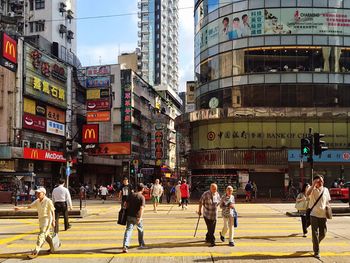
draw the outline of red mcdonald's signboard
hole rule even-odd
[[[66,162],[63,152],[59,152],[43,150],[35,148],[23,148],[23,155],[24,159],[38,160],[56,162]]]
[[[82,134],[82,143],[86,144],[87,143],[98,143],[99,141],[99,125],[97,124],[86,124],[88,125],[83,125]]]
[[[17,64],[17,44],[16,40],[13,39],[4,33],[3,32],[2,39],[2,57],[15,64]]]

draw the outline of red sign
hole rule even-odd
[[[131,153],[131,144],[129,143],[124,143],[118,142],[116,143],[105,143],[88,145],[84,148],[89,152],[89,155],[130,155]]]
[[[106,122],[110,121],[110,111],[102,111],[98,112],[87,112],[87,122]]]
[[[43,150],[34,148],[23,148],[23,155],[24,159],[38,160],[56,162],[66,162],[63,152],[59,152]]]
[[[91,100],[87,101],[86,106],[87,104],[87,111],[104,110],[109,110],[110,108],[110,106],[109,99],[102,99],[100,100]]]
[[[82,143],[85,144],[94,143],[98,143],[99,141],[99,125],[97,124],[86,124],[88,125],[83,125],[82,134]]]
[[[31,114],[25,113],[23,113],[23,128],[34,130],[42,132],[46,132],[46,120],[44,117],[36,116]]]
[[[3,32],[2,50],[2,57],[15,64],[17,64],[17,44],[16,40],[13,39],[4,33]]]

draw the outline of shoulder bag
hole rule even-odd
[[[298,211],[306,211],[308,206],[308,201],[307,199],[305,200],[301,200],[303,201],[296,202],[295,207]]]
[[[120,225],[126,225],[127,219],[127,209],[123,207],[122,207],[119,212],[118,217],[118,221],[116,222]]]
[[[321,194],[318,198],[312,207],[307,209],[306,212],[306,222],[308,227],[311,224],[311,220],[310,215],[311,217],[311,213],[313,209],[319,201],[323,195],[323,191],[324,192],[323,190]]]

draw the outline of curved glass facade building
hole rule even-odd
[[[193,181],[218,180],[226,183],[235,183],[238,189],[243,187],[247,180],[255,180],[263,196],[279,195],[281,190],[291,184],[297,187],[310,177],[308,163],[300,164],[300,139],[310,130],[326,134],[324,138],[330,150],[323,153],[322,158],[315,157],[316,170],[325,175],[327,184],[331,184],[335,177],[341,177],[340,171],[348,168],[347,152],[350,147],[349,125],[350,92],[350,0],[196,0],[194,16],[195,32],[195,72],[196,82],[195,97],[196,111],[188,115],[191,126],[192,150],[189,163]]]

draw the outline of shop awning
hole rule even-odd
[[[0,172],[0,176],[24,176],[22,177],[27,176],[35,176],[35,173],[33,172]]]

